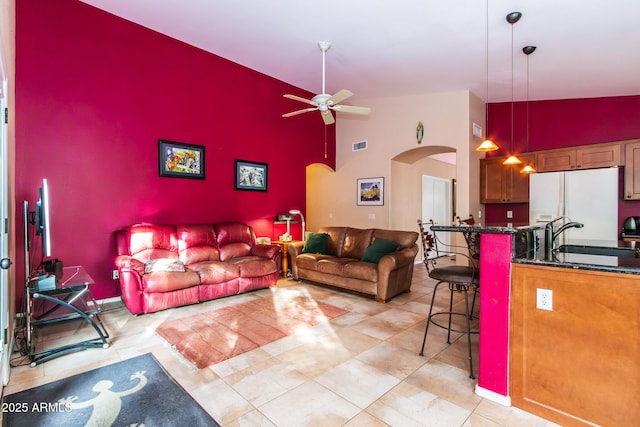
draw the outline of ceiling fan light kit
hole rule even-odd
[[[321,41],[317,44],[322,52],[322,92],[316,95],[311,99],[307,99],[299,96],[288,94],[282,95],[286,98],[312,105],[313,106],[283,114],[282,117],[289,117],[317,110],[320,112],[325,125],[335,124],[335,120],[331,110],[347,113],[354,114],[366,115],[370,114],[370,108],[346,105],[338,105],[353,95],[350,91],[343,89],[332,95],[327,94],[325,88],[325,59],[326,51],[330,49],[331,44],[325,41]]]

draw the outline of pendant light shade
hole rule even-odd
[[[499,148],[492,140],[487,138],[482,141],[480,145],[476,148],[476,151],[482,152],[486,152],[498,150]]]
[[[505,165],[511,165],[520,164],[523,162],[514,154],[514,66],[513,43],[514,40],[513,35],[513,28],[514,24],[518,22],[523,15],[519,12],[510,12],[506,17],[507,22],[511,25],[511,154],[503,163]]]
[[[489,99],[489,65],[488,67],[489,51],[488,49],[489,45],[489,0],[487,0],[486,3],[486,61],[486,89],[485,112],[485,122],[484,131],[485,137],[481,144],[475,150],[481,152],[486,152],[495,151],[499,149],[498,145],[488,137]]]
[[[527,55],[527,59],[526,82],[527,83],[526,90],[526,150],[529,151],[529,55],[536,50],[536,46],[526,46],[522,49],[524,54]],[[536,172],[535,168],[531,165],[528,164],[519,172],[524,173],[534,173]]]

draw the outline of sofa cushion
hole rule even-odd
[[[200,277],[196,272],[188,270],[184,272],[154,272],[146,274],[142,276],[142,289],[144,293],[149,293],[168,292],[187,288],[199,285],[200,283]]]
[[[359,260],[363,257],[365,251],[370,245],[372,240],[373,230],[369,229],[361,230],[363,229],[348,228],[346,232],[342,252],[340,256],[347,258],[353,258]]]
[[[235,265],[226,262],[214,261],[204,261],[189,265],[189,269],[195,271],[200,276],[201,284],[206,285],[223,283],[228,282],[239,277],[240,275],[240,269]]]
[[[348,277],[367,281],[372,282],[377,282],[378,278],[378,270],[376,264],[368,262],[352,262],[345,265],[343,271],[344,276]]]
[[[380,238],[376,238],[373,243],[365,252],[363,256],[362,261],[367,262],[378,263],[381,257],[389,253],[395,252],[399,245],[397,242],[390,240]]]
[[[317,230],[320,232],[325,233],[329,235],[327,243],[326,255],[341,256],[343,255],[341,254],[347,227],[324,227]]]
[[[177,258],[177,238],[175,226],[169,225],[144,223],[134,225],[129,228],[127,233],[129,244],[129,255],[133,256],[143,262],[156,258]]]
[[[179,259],[165,258],[158,258],[150,260],[145,263],[144,273],[161,272],[184,272],[185,268],[184,264]]]
[[[239,268],[240,276],[244,278],[251,277],[262,277],[279,271],[279,266],[271,260],[255,256],[248,256],[244,257],[239,257],[231,259],[227,262]]]
[[[329,235],[327,233],[323,233],[305,232],[305,242],[301,253],[307,253],[326,254],[327,247],[327,243]]]
[[[215,233],[212,224],[192,224],[188,225],[176,225],[178,244],[178,250],[180,259],[187,265],[203,261],[220,261],[220,256]]]
[[[320,272],[335,275],[343,275],[345,266],[350,263],[357,261],[356,259],[344,258],[329,257],[321,259],[317,262],[317,266],[316,270]]]
[[[417,232],[410,231],[390,230],[379,229],[375,229],[373,235],[374,239],[381,238],[394,241],[399,244],[398,250],[412,247],[416,242],[419,236]]]
[[[317,264],[319,260],[330,258],[334,258],[329,255],[318,254],[307,253],[301,254],[296,257],[296,263],[299,269],[317,270]]]

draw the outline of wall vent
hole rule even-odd
[[[366,150],[367,148],[367,144],[368,144],[366,140],[363,141],[355,142],[352,144],[352,151],[357,151]]]

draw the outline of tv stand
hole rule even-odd
[[[92,279],[82,266],[64,267],[62,276],[53,289],[37,287],[38,280],[28,282],[26,287],[27,309],[27,326],[26,324],[28,356],[31,361],[30,366],[34,367],[51,359],[70,353],[92,348],[108,348],[110,344],[107,340],[109,336],[99,316],[100,310],[89,289],[94,283]],[[94,329],[95,337],[61,346],[37,351],[34,337],[34,333],[37,327],[73,319],[81,319]]]

